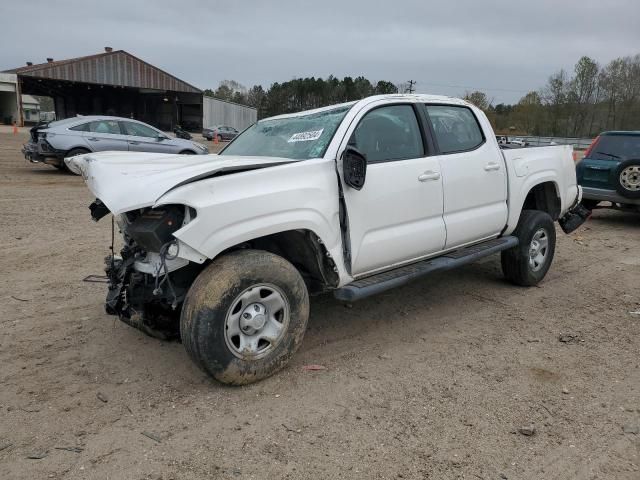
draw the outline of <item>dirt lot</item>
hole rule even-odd
[[[103,313],[104,285],[81,282],[87,274],[102,274],[102,259],[108,252],[110,222],[92,223],[87,207],[92,199],[80,178],[23,161],[17,149],[27,135],[0,134],[0,238],[3,248],[0,265],[0,478],[5,479],[217,479],[280,478],[303,479],[454,479],[640,479],[640,434],[631,433],[640,427],[640,269],[639,242],[640,216],[599,210],[585,227],[569,237],[560,232],[556,261],[540,288],[523,289],[510,286],[501,279],[498,256],[454,272],[438,275],[346,308],[330,296],[313,299],[309,330],[302,347],[287,369],[266,381],[243,388],[227,388],[211,381],[190,362],[181,345],[151,339]],[[325,371],[303,372],[306,364],[324,364]],[[518,429],[534,426],[534,434],[526,437]]]

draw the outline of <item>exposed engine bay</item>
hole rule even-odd
[[[108,279],[108,290],[105,307],[107,314],[116,315],[124,322],[154,337],[165,339],[176,338],[179,334],[180,308],[190,285],[203,266],[178,257],[179,245],[172,234],[194,218],[196,210],[180,205],[168,205],[157,208],[145,208],[124,213],[113,217],[112,234],[112,255],[105,257],[105,269]],[[94,220],[98,220],[109,213],[108,209],[97,199],[90,207]],[[124,244],[118,256],[113,251],[116,224],[122,234]]]

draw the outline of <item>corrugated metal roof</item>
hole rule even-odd
[[[201,93],[201,90],[154,66],[122,50],[117,50],[93,55],[21,67],[5,71],[7,73],[13,73],[23,76],[87,83],[159,90],[166,90],[182,92]]]

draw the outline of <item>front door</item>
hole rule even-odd
[[[428,157],[415,107],[411,104],[394,104],[375,108],[355,119],[356,126],[349,135],[349,143],[365,155],[367,159],[367,170],[365,183],[360,192],[344,185],[344,195],[348,216],[352,269],[353,276],[362,275],[433,254],[443,249],[445,242],[445,230],[443,218],[443,191],[441,171],[437,157]]]
[[[122,134],[118,122],[114,120],[104,120],[90,121],[88,131],[83,133],[83,135],[93,152],[108,151],[124,151],[128,150],[128,144],[125,138]]]
[[[448,105],[427,105],[426,109],[433,133],[439,149],[439,157],[444,183],[444,221],[447,233],[446,250],[499,235],[506,225],[508,213],[506,168],[502,154],[496,143],[485,138],[478,120],[472,110],[466,106]]]

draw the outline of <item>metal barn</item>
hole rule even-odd
[[[190,130],[199,130],[202,126],[202,91],[186,82],[122,50],[114,50],[105,46],[105,52],[94,55],[56,61],[49,57],[46,63],[34,64],[28,61],[26,66],[4,71],[17,76],[17,94],[39,95],[53,97],[55,104],[56,117],[60,119],[77,115],[102,114],[133,118],[146,122],[164,130],[171,130],[177,125]],[[24,113],[21,108],[17,115],[19,126],[25,123]]]
[[[257,110],[254,108],[205,96],[203,99],[203,127],[208,128],[220,125],[230,126],[240,131],[257,121]]]

